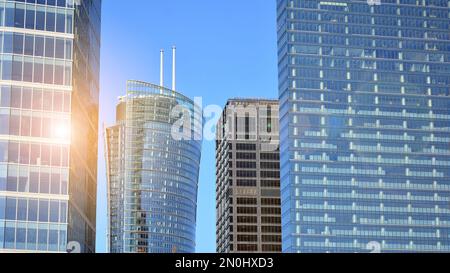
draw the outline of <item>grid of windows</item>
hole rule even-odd
[[[5,250],[66,252],[67,241],[76,241],[80,243],[82,252],[95,252],[95,214],[97,154],[98,74],[101,0],[18,0],[14,1],[0,0],[0,210],[5,209],[0,215],[0,248]],[[72,139],[73,131],[77,135]]]
[[[22,29],[35,30],[60,33],[73,33],[74,9],[73,0],[46,1],[48,2],[46,4],[44,0],[28,1],[0,1],[0,26]]]
[[[40,83],[71,86],[72,78],[72,53],[73,49],[72,40],[68,39],[33,35],[25,35],[20,33],[4,32],[0,32],[0,58],[1,56],[0,70],[1,80],[21,81],[33,83]]]
[[[143,82],[129,81],[127,85],[127,96],[122,99],[117,108],[118,114],[117,125],[108,128],[106,134],[108,169],[108,179],[110,212],[110,252],[115,253],[193,253],[195,249],[195,235],[198,177],[201,153],[201,141],[193,140],[175,140],[172,136],[172,126],[175,121],[170,115],[175,106],[184,105],[191,109],[193,117],[202,124],[201,119],[194,110],[194,103],[180,94],[168,89]],[[192,126],[192,133],[198,135],[200,127]],[[127,111],[120,112],[124,105]],[[139,166],[138,170],[133,166]]]
[[[279,46],[279,68],[281,111],[281,172],[284,226],[283,250],[287,252],[366,252],[369,241],[379,242],[384,252],[449,252],[450,225],[449,158],[450,116],[448,92],[450,62],[448,25],[448,1],[392,1],[372,6],[365,1],[278,0]]]
[[[247,100],[235,99],[228,102],[224,115],[218,124],[216,155],[217,175],[216,187],[217,211],[216,236],[217,252],[222,253],[253,252],[281,252],[281,231],[279,194],[280,196],[278,133],[278,103],[274,101],[260,100]],[[265,203],[266,197],[273,197],[273,202]],[[244,115],[238,109],[245,109],[248,113]],[[235,116],[241,116],[246,118],[235,118]],[[231,124],[233,120],[236,124]],[[223,127],[222,134],[220,132]]]

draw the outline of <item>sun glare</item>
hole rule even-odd
[[[64,140],[68,140],[70,137],[70,128],[67,124],[63,123],[58,123],[60,124],[55,125],[54,130],[54,137],[58,139]]]

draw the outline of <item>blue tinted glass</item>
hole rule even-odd
[[[14,20],[14,26],[20,28],[24,28],[25,14],[25,10],[21,8],[17,7],[16,7],[15,11]]]
[[[447,90],[441,88],[450,84],[450,77],[441,75],[450,69],[450,63],[446,57],[449,53],[448,20],[428,20],[432,18],[447,18],[449,10],[447,1],[432,1],[442,6],[430,10],[426,4],[413,1],[392,1],[372,6],[362,1],[348,1],[337,3],[315,0],[280,0],[278,4],[279,14],[279,71],[286,71],[279,74],[281,110],[281,143],[282,187],[284,233],[283,248],[284,252],[369,252],[370,243],[379,244],[382,252],[450,252],[450,243],[444,239],[449,233],[450,205],[449,186],[450,168],[450,117],[447,105],[450,101]],[[434,104],[433,95],[440,96]]]
[[[0,219],[5,219],[6,202],[6,198],[4,197],[0,197]]]
[[[38,232],[38,250],[45,251],[47,251],[48,247],[48,230],[44,229],[39,229]]]
[[[2,222],[0,222],[0,248],[3,248],[4,246],[4,227]]]
[[[39,218],[38,218],[40,222],[49,222],[49,202],[47,201],[41,201],[43,200],[39,201]]]
[[[5,218],[8,220],[16,220],[16,211],[17,205],[16,207],[17,199],[13,198],[7,198],[6,201],[6,205]]]
[[[31,199],[30,201],[29,199],[28,214],[28,221],[33,222],[37,221],[38,215],[38,201],[36,200]]]
[[[27,233],[27,249],[30,250],[34,250],[36,249],[37,235],[37,230],[34,228],[28,228]]]
[[[7,227],[5,229],[5,239],[4,237],[5,242],[5,246],[6,248],[10,248],[14,249],[15,247],[15,228]]]

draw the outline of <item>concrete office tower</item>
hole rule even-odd
[[[216,226],[217,244],[217,253],[281,252],[281,226],[279,152],[278,102],[273,100],[255,99],[233,99],[228,102],[217,127],[216,160],[216,198],[217,220]]]
[[[0,83],[0,252],[66,252],[68,241],[74,241],[81,245],[73,251],[95,252],[97,167],[100,37],[101,0],[59,0],[7,1],[1,0],[0,5],[0,60],[1,64]]]
[[[450,101],[449,97],[450,67],[449,7],[447,1],[432,0],[422,1],[354,1],[278,0],[279,73],[281,130],[281,175],[283,238],[283,251],[291,252],[450,252]]]
[[[115,126],[107,128],[105,133],[108,187],[109,227],[109,248],[111,253],[190,253],[195,252],[195,242],[197,195],[201,149],[202,113],[192,100],[175,91],[157,85],[136,81],[128,81],[126,96],[121,98],[117,108],[117,121]],[[180,132],[178,127],[181,113],[183,116],[185,137],[181,140],[173,134]]]

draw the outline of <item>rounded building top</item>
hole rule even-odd
[[[191,99],[187,97],[182,94],[168,88],[150,83],[142,81],[132,80],[127,80],[127,98],[136,98],[151,94],[157,95],[161,95],[171,97],[173,97],[177,99],[182,100],[188,103],[195,104]]]

